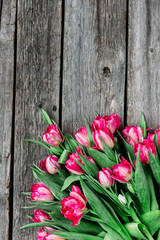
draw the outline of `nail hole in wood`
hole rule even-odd
[[[52,107],[53,111],[55,111],[57,110],[57,106],[53,105],[53,109]]]

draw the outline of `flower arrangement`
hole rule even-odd
[[[26,140],[40,144],[47,149],[48,153],[44,161],[40,161],[39,166],[33,165],[32,170],[37,183],[31,186],[31,192],[23,194],[31,196],[31,200],[23,209],[34,209],[34,216],[30,217],[33,222],[20,228],[41,227],[37,237],[38,240],[61,240],[65,239],[78,240],[116,240],[147,239],[151,240],[155,239],[160,240],[160,212],[159,208],[160,186],[160,129],[153,133],[149,133],[150,129],[146,129],[146,122],[144,114],[142,113],[139,126],[130,126],[126,127],[122,130],[122,134],[118,131],[120,124],[120,120],[118,116],[114,114],[100,117],[95,112],[95,119],[90,127],[86,116],[85,119],[86,126],[81,128],[74,136],[67,133],[62,133],[55,122],[51,120],[47,113],[42,108],[41,110],[47,125],[47,131],[43,134],[40,142],[35,140]]]

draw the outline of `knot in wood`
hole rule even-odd
[[[111,73],[110,68],[107,66],[106,65],[103,69],[103,75],[106,77],[110,77]]]

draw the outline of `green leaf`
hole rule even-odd
[[[43,183],[44,183],[44,185],[48,187],[57,199],[60,200],[68,196],[68,194],[67,193],[63,191],[62,193],[61,190],[61,186],[57,184],[47,176],[46,178],[46,175],[39,172],[34,168],[32,168],[35,178],[39,181]]]
[[[144,113],[142,112],[140,119],[139,127],[141,127],[144,131],[144,140],[147,136],[146,125],[146,121]]]
[[[80,176],[78,175],[79,176],[75,175],[72,175],[67,178],[66,179],[64,182],[63,186],[62,187],[61,191],[63,191],[69,187],[72,183],[76,181],[80,181]]]
[[[97,214],[97,216],[101,218],[104,222],[105,223],[111,227],[119,233],[123,238],[127,240],[131,239],[127,233],[125,231],[124,233],[123,225],[120,225],[120,224],[117,219],[114,218],[110,212],[103,203],[100,199],[87,185],[81,178],[80,181],[84,194],[93,211]]]
[[[129,223],[125,224],[125,227],[131,236],[137,238],[146,240],[149,238],[146,238],[142,232],[143,226],[144,225],[140,223],[136,223],[132,222],[133,223]]]
[[[104,147],[103,150],[104,152],[110,160],[116,163],[116,160],[114,152],[104,141],[101,137],[100,138],[102,142]]]
[[[156,146],[156,150],[157,150],[159,157],[160,155],[160,144],[158,144],[157,135],[156,131],[155,133],[154,140]]]
[[[64,182],[64,179],[57,174],[52,175],[47,173],[47,172],[44,171],[40,169],[35,165],[33,166],[35,167],[31,167],[32,170],[40,174],[42,175],[40,176],[44,176],[43,177],[48,179],[53,182],[59,185],[60,186],[62,186]]]
[[[105,237],[106,233],[107,232],[103,231],[101,232],[96,236],[102,237]]]
[[[127,208],[128,207],[126,207],[122,204],[121,203],[116,195],[111,192],[107,189],[104,188],[97,180],[90,176],[85,175],[87,176],[84,177],[90,182],[88,183],[92,183],[94,188],[95,185],[95,189],[98,193],[98,189],[100,189],[100,194],[101,192],[104,196],[105,195],[112,201],[122,209],[128,214],[129,212]]]
[[[22,209],[41,209],[51,211],[56,211],[60,210],[61,206],[60,202],[55,201],[50,203],[51,202],[45,203],[42,202],[44,201],[38,201],[40,202],[36,202],[28,203],[28,206],[22,207]]]
[[[80,225],[74,226],[73,226],[71,221],[65,218],[64,217],[63,215],[55,212],[51,212],[50,215],[53,220],[54,224],[58,226],[62,226],[66,229],[72,232],[89,233],[97,235],[98,234],[102,231],[102,228],[96,223],[90,222],[92,221],[87,221],[83,219],[81,219]]]
[[[155,235],[154,234],[160,227],[160,210],[153,210],[155,211],[151,211],[144,214],[140,216],[140,218],[143,223],[144,224],[145,224],[149,231],[150,231],[151,235]]]
[[[53,122],[52,121],[46,112],[41,108],[41,112],[46,122],[47,126],[50,124],[54,125],[53,124]]]
[[[97,236],[86,234],[81,233],[69,232],[58,231],[54,231],[54,234],[63,238],[70,240],[102,240],[103,238]],[[53,231],[45,231],[48,232],[53,233]]]
[[[72,175],[67,178],[66,179],[64,182],[63,186],[62,187],[61,191],[63,191],[69,187],[72,183],[76,181],[80,181],[80,176],[79,175],[75,176],[77,175]]]
[[[85,115],[84,116],[85,122],[87,130],[89,141],[91,146],[91,148],[94,144],[93,136],[91,128]]]
[[[49,227],[53,225],[53,222],[38,222],[36,223],[31,223],[24,226],[18,229],[20,229],[20,230],[29,228],[34,227],[39,227],[48,226]]]
[[[120,236],[119,232],[118,232],[111,227],[106,224],[102,223],[99,223],[99,224],[104,230],[108,232],[109,236],[113,237],[108,239],[114,240],[112,239],[117,240],[123,240],[125,239],[121,236]]]
[[[115,165],[115,161],[112,161],[106,156],[107,155],[101,152],[91,148],[87,148],[87,149],[89,156],[91,156],[96,163],[96,164],[102,168],[104,167],[105,168],[113,168],[111,167]]]
[[[146,177],[141,163],[140,156],[140,150],[139,150],[136,162],[135,179],[135,187],[137,195],[141,205],[141,210],[142,208],[143,213],[150,211],[150,193]]]
[[[60,156],[62,154],[63,150],[61,148],[53,146],[47,143],[45,144],[41,142],[34,140],[29,139],[25,139],[25,141],[27,141],[31,142],[36,143],[46,148],[47,150],[52,152],[52,154],[57,154],[55,155]],[[46,145],[50,145],[50,147],[48,146]]]
[[[133,161],[135,158],[134,151],[133,150],[133,146],[129,145],[122,136],[118,130],[117,131],[118,134],[122,140],[122,145],[125,151],[126,152],[124,153],[129,153]],[[125,154],[127,155],[129,154]]]
[[[96,117],[100,115],[95,111],[94,110],[94,116]]]
[[[64,142],[65,146],[70,146],[69,147],[69,149],[67,149],[73,153],[75,153],[78,146],[78,145],[74,139],[73,136],[67,133],[64,134],[65,140]],[[65,142],[67,142],[67,145],[66,144]]]
[[[149,189],[151,198],[151,211],[154,210],[158,210],[159,208],[155,192],[155,190],[153,182],[152,174],[150,169],[149,166],[144,168],[145,172],[145,173],[148,184]]]
[[[67,150],[65,148],[59,159],[59,163],[64,164],[65,164],[68,159],[70,152]]]
[[[81,159],[87,169],[87,171],[89,174],[90,175],[93,177],[97,178],[98,172],[99,170],[96,165],[91,162],[86,158],[82,155],[78,153],[77,153]]]
[[[154,157],[153,154],[152,155],[149,151],[149,164],[151,168],[153,175],[157,183],[160,185],[160,164],[159,160]]]

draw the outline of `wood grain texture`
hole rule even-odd
[[[101,1],[91,0],[79,1],[67,0],[65,6],[64,46],[63,71],[63,93],[62,116],[63,129],[72,133],[78,130],[78,128],[84,125],[83,114],[86,114],[90,121],[93,120],[93,110],[97,111],[100,115],[115,113],[119,114],[120,117],[123,121],[124,111],[124,99],[125,77],[126,53],[126,1],[105,0]]]
[[[39,165],[39,160],[44,159],[47,152],[36,144],[25,142],[24,139],[38,139],[38,136],[42,134],[46,128],[46,126],[39,109],[39,105],[43,107],[56,121],[59,121],[59,97],[60,75],[60,63],[61,41],[61,0],[48,0],[44,1],[34,0],[18,0],[18,6],[17,41],[17,69],[15,115],[15,149],[14,172],[14,206],[13,219],[14,223],[13,230],[13,240],[25,240],[36,239],[38,229],[18,230],[19,227],[25,225],[30,222],[27,217],[28,214],[33,215],[32,210],[30,213],[21,209],[25,202],[31,201],[27,197],[22,195],[21,192],[30,191],[30,187],[35,181],[33,179],[30,167],[33,162]]]
[[[128,59],[128,85],[127,89],[128,94],[127,101],[127,124],[134,124],[138,123],[139,118],[142,111],[145,113],[149,127],[157,128],[160,124],[160,87],[159,83],[160,79],[160,23],[159,19],[160,13],[160,4],[159,0],[152,1],[148,0],[134,0],[129,2],[129,36]]]
[[[0,134],[1,138],[0,151],[0,240],[9,240],[9,211],[10,213],[9,203],[10,181],[11,154],[12,151],[11,149],[12,137],[12,119],[13,97],[14,71],[14,39],[15,29],[16,7],[16,0],[7,0],[3,1],[1,0],[0,5],[1,3],[0,12]]]

